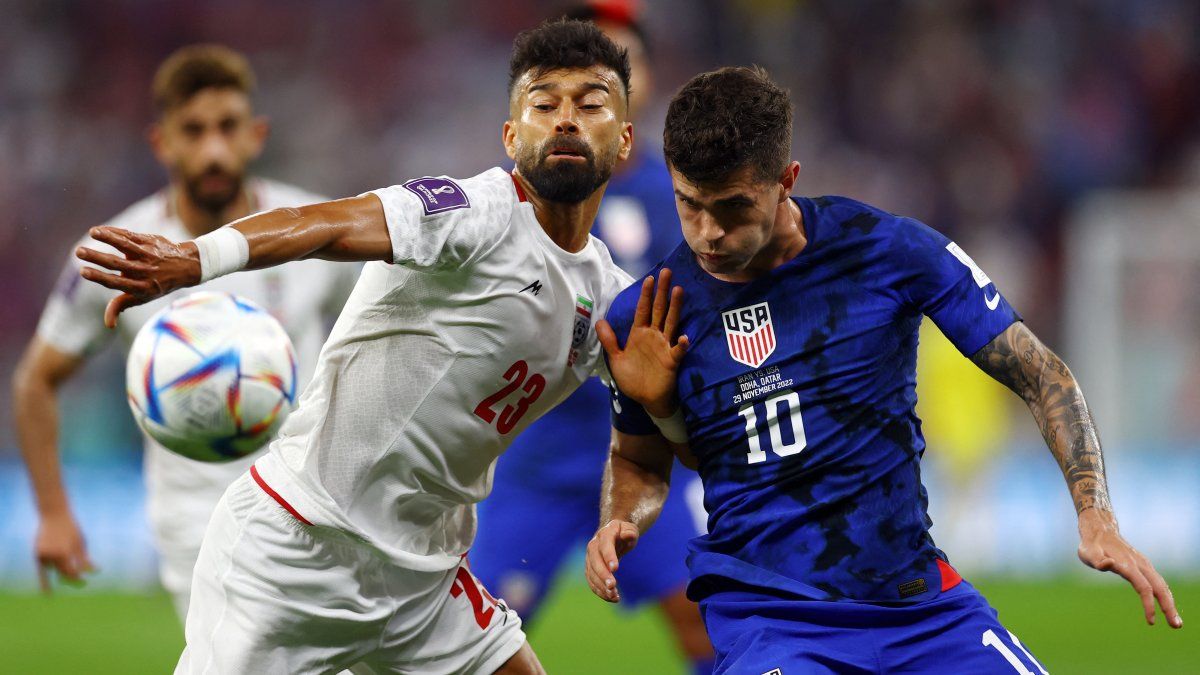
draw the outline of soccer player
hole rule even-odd
[[[1066,479],[1078,516],[1081,561],[1094,568],[1119,573],[1139,592],[1148,623],[1154,623],[1156,599],[1172,628],[1182,626],[1169,589],[1149,561],[1123,539],[1111,509],[1096,428],[1077,383],[1063,361],[1036,338],[982,270],[951,240],[922,224],[843,197],[791,198],[801,165],[789,159],[792,109],[788,96],[759,69],[727,68],[694,77],[670,103],[663,140],[686,242],[664,260],[679,287],[668,295],[667,272],[619,295],[598,331],[620,392],[614,405],[615,438],[602,499],[603,525],[589,545],[586,576],[598,597],[619,601],[620,556],[633,547],[660,509],[673,456],[680,453],[697,467],[703,481],[710,531],[691,544],[689,596],[698,601],[717,655],[719,673],[1046,673],[932,541],[918,466],[925,445],[914,410],[916,335],[922,315],[929,316],[964,355],[1025,399]]]
[[[223,46],[202,45],[183,48],[169,57],[157,71],[151,92],[159,117],[149,131],[151,147],[171,178],[167,187],[127,208],[106,224],[144,234],[184,239],[203,235],[231,221],[257,211],[312,203],[325,199],[284,183],[246,176],[247,165],[260,155],[269,130],[266,120],[254,114],[251,99],[255,78],[244,56]],[[77,580],[92,567],[81,531],[71,509],[60,474],[57,440],[57,390],[86,360],[115,334],[104,328],[104,308],[116,294],[95,284],[80,284],[78,261],[72,257],[46,306],[35,335],[24,354],[14,378],[16,428],[37,501],[39,520],[35,551],[42,588],[50,590],[49,569],[69,580]],[[160,556],[160,577],[182,619],[186,615],[192,572],[209,516],[226,487],[247,469],[257,456],[225,464],[204,464],[173,454],[146,436],[144,440],[148,515]],[[282,322],[297,350],[302,383],[311,374],[328,326],[352,288],[357,270],[350,266],[314,261],[279,270],[260,271],[211,281],[203,289],[232,292],[256,301]],[[172,299],[165,298],[123,314],[116,327],[126,350],[143,323]]]
[[[211,520],[196,568],[179,672],[280,673],[331,672],[354,666],[390,672],[541,673],[516,614],[494,599],[471,575],[465,558],[475,534],[475,504],[488,494],[494,462],[513,436],[570,393],[604,363],[592,324],[630,280],[589,232],[611,171],[632,150],[633,132],[627,116],[629,65],[626,54],[589,22],[557,20],[518,35],[510,62],[509,115],[501,133],[505,149],[517,166],[512,174],[497,168],[465,180],[427,176],[352,198],[253,216],[183,244],[113,228],[95,228],[92,236],[121,250],[119,256],[81,247],[78,256],[112,271],[84,268],[83,277],[123,292],[107,308],[110,325],[121,311],[171,290],[241,269],[257,269],[306,258],[369,261],[323,349],[314,378],[268,453],[226,491]]]
[[[496,465],[492,494],[478,506],[479,532],[471,553],[472,572],[519,613],[527,626],[541,606],[567,555],[585,545],[595,530],[598,513],[597,491],[611,438],[607,416],[597,413],[608,408],[609,389],[594,377],[516,438]],[[704,516],[688,497],[699,493],[696,475],[679,469],[677,487],[669,493],[655,535],[625,561],[622,580],[626,607],[654,601],[674,633],[682,652],[697,673],[710,673],[712,652],[696,605],[685,597],[687,574],[685,562],[687,540],[700,534]],[[639,276],[676,247],[680,237],[671,181],[664,162],[639,144],[610,180],[592,232],[605,242],[616,263],[629,273]],[[651,96],[651,71],[643,29],[626,1],[581,4],[565,11],[569,18],[592,21],[614,42],[628,51],[631,65],[630,119],[636,120],[642,103]]]

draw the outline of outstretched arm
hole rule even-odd
[[[986,373],[1019,395],[1028,405],[1051,452],[1061,468],[1077,511],[1081,541],[1077,554],[1084,563],[1098,570],[1115,572],[1128,580],[1141,597],[1147,621],[1151,626],[1155,619],[1155,598],[1172,627],[1179,628],[1182,624],[1169,587],[1148,559],[1129,544],[1120,534],[1109,497],[1101,449],[1095,425],[1078,383],[1064,362],[1035,336],[1023,322],[1017,321],[974,355],[971,359]]]
[[[76,252],[78,258],[111,271],[85,267],[80,273],[86,279],[123,293],[110,302],[105,313],[105,324],[111,328],[115,326],[117,315],[126,308],[147,302],[177,289],[198,284],[214,275],[211,265],[227,266],[230,257],[244,256],[232,266],[237,269],[258,269],[307,258],[352,261],[391,260],[392,249],[383,208],[378,196],[367,195],[295,208],[276,209],[241,219],[202,238],[211,238],[206,250],[212,251],[202,264],[202,246],[193,241],[175,243],[161,236],[142,234],[111,227],[95,227],[89,232],[93,238],[117,249],[120,256],[80,246]],[[225,268],[215,274],[233,271]]]

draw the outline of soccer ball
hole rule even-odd
[[[127,395],[135,419],[146,434],[175,453],[202,462],[224,462],[240,458],[258,449],[272,437],[296,401],[297,371],[293,346],[281,325],[259,306],[241,297],[221,292],[198,292],[176,301],[154,315],[137,333],[127,360]]]

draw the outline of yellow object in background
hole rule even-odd
[[[918,413],[927,443],[926,457],[938,463],[956,481],[970,481],[1009,438],[1012,425],[1011,419],[1013,394],[984,373],[949,342],[932,321],[925,319],[920,327],[917,372]]]

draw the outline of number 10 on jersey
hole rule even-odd
[[[747,460],[749,464],[761,463],[767,459],[767,453],[763,450],[758,428],[759,412],[763,414],[767,428],[770,446],[773,453],[781,458],[797,454],[806,447],[806,439],[800,407],[799,395],[792,391],[784,391],[760,403],[752,403],[740,409],[738,413],[744,420],[749,446]]]

